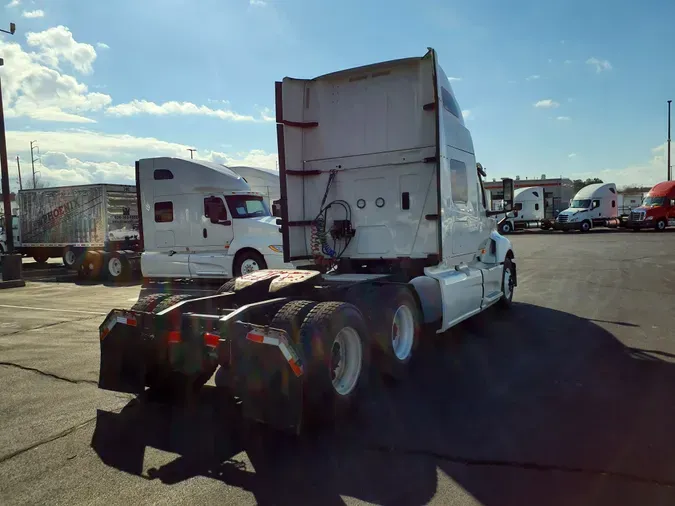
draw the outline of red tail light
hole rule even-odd
[[[205,345],[214,348],[218,346],[220,337],[216,334],[215,334],[207,332],[203,335]]]
[[[173,344],[180,343],[181,341],[180,331],[169,331],[168,333],[167,340],[169,344]]]

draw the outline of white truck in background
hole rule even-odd
[[[140,394],[147,388],[192,393],[216,373],[215,384],[241,400],[243,416],[281,429],[299,432],[307,421],[339,418],[364,394],[371,360],[382,374],[402,380],[425,331],[441,333],[492,306],[510,307],[517,282],[514,250],[509,240],[497,232],[483,187],[484,170],[476,162],[472,139],[445,73],[440,66],[433,48],[426,55],[345,70],[311,79],[286,79],[276,84],[277,137],[280,169],[283,261],[313,261],[317,269],[256,271],[226,282],[214,295],[197,297],[157,294],[142,298],[130,309],[112,310],[99,327],[101,352],[99,388]],[[176,217],[181,211],[156,203],[169,201],[169,195],[142,196],[143,221],[146,209]],[[200,200],[221,195],[226,191],[217,185],[194,191]],[[504,179],[505,211],[512,210],[513,180]],[[219,225],[220,215],[209,209],[207,224]],[[170,171],[167,159],[153,168]],[[177,240],[169,234],[162,234],[165,243]]]
[[[278,171],[268,169],[246,166],[226,166],[230,169],[243,177],[250,187],[251,191],[261,194],[268,207],[271,209],[274,201],[280,199],[280,184]]]
[[[595,183],[587,186],[578,191],[570,202],[570,206],[559,214],[554,224],[554,229],[563,231],[576,230],[586,232],[595,227],[616,227],[620,225],[617,191],[615,183]]]
[[[546,230],[553,227],[553,220],[547,219],[545,213],[544,187],[527,187],[514,190],[513,206],[513,210],[507,214],[504,218],[499,221],[498,228],[501,234],[507,234],[516,230],[520,230],[530,228],[540,228]]]
[[[118,279],[126,277],[139,267],[139,228],[135,188],[131,185],[92,184],[83,185],[20,190],[17,197],[18,216],[13,217],[14,248],[16,252],[28,257],[33,257],[37,263],[45,263],[50,258],[62,258],[66,267],[76,269],[82,274],[98,276],[102,274],[111,279]]]
[[[250,186],[240,174],[222,165],[205,161],[159,157],[139,160],[136,164],[138,198],[141,211],[142,245],[141,270],[144,277],[150,279],[195,279],[224,280],[261,269],[272,268],[293,268],[291,264],[284,262],[282,252],[282,236],[263,194],[251,191]]]

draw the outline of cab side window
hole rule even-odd
[[[173,221],[173,204],[170,200],[165,202],[156,202],[154,205],[155,218],[155,222],[160,223],[167,223]]]
[[[535,203],[535,210],[537,210],[538,212],[539,208],[539,204],[537,203]]]
[[[457,160],[451,159],[450,162],[451,190],[453,203],[468,204],[468,195],[469,191],[468,186],[467,171],[465,163]]]
[[[518,211],[522,210],[523,206],[523,204],[521,203],[515,203],[513,209]]]
[[[599,207],[600,205],[600,200],[593,200],[592,203],[592,209],[595,209]]]
[[[210,219],[211,223],[217,223],[228,220],[228,215],[227,210],[224,203],[222,199],[218,197],[208,197],[204,199],[204,216]]]

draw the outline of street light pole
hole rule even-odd
[[[191,157],[192,160],[193,158],[193,153],[197,150],[193,148],[187,148],[188,151],[190,151]]]
[[[12,218],[8,166],[5,130],[4,112],[1,83],[0,81],[0,168],[2,180],[2,188],[5,222],[7,252],[11,254],[14,250],[13,239]],[[0,57],[0,66],[4,65],[4,60]]]

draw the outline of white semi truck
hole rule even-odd
[[[554,229],[563,231],[576,230],[586,232],[595,227],[616,227],[620,225],[617,191],[615,183],[598,183],[589,185],[581,189],[570,202],[570,206],[559,214],[554,224]]]
[[[498,224],[499,230],[501,234],[507,234],[516,230],[520,230],[530,228],[540,228],[546,230],[553,227],[553,220],[546,218],[545,210],[544,187],[527,187],[514,190],[513,210],[507,214]]]
[[[85,271],[90,274],[102,274],[113,279],[123,277],[139,267],[140,258],[138,217],[135,187],[131,185],[93,184],[23,190],[18,191],[18,216],[13,217],[14,248],[16,252],[28,257],[33,257],[37,263],[44,263],[50,258],[62,258],[66,267]],[[95,264],[97,269],[88,269]]]
[[[141,214],[142,245],[141,268],[144,277],[150,279],[202,279],[223,280],[265,268],[294,268],[283,260],[281,234],[275,218],[271,214],[264,194],[252,191],[248,182],[238,173],[222,165],[205,161],[161,157],[140,160],[136,163],[137,189]]]
[[[492,306],[510,307],[517,281],[514,251],[510,241],[497,232],[492,212],[488,211],[482,182],[486,172],[476,162],[472,140],[451,87],[431,48],[426,55],[350,69],[311,79],[286,79],[276,84],[277,133],[281,188],[281,230],[284,261],[314,261],[316,269],[260,270],[226,282],[216,294],[201,297],[158,294],[141,298],[131,310],[115,309],[108,314],[99,328],[101,353],[99,388],[141,394],[146,388],[186,393],[202,386],[216,370],[216,385],[241,399],[243,416],[286,430],[299,431],[307,421],[338,417],[365,395],[370,361],[383,375],[403,379],[425,331],[441,333]],[[513,180],[503,181],[506,211],[512,207]]]

